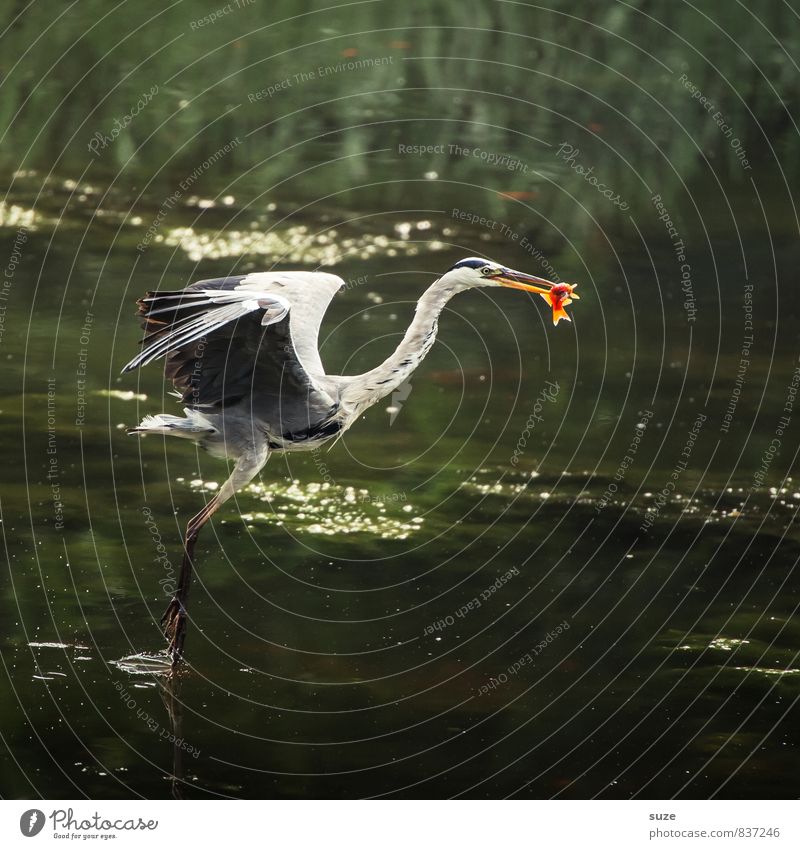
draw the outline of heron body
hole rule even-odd
[[[178,588],[164,619],[174,665],[181,657],[186,624],[186,602],[191,576],[194,545],[200,530],[216,510],[261,470],[271,453],[313,449],[343,434],[365,410],[400,386],[417,368],[435,342],[440,312],[455,294],[479,286],[504,286],[539,293],[552,305],[554,322],[567,317],[563,307],[578,297],[571,286],[517,272],[490,261],[473,257],[460,261],[428,288],[417,303],[414,318],[396,350],[382,363],[363,374],[351,376],[327,375],[318,352],[318,331],[329,303],[345,282],[339,277],[325,272],[265,272],[199,281],[181,290],[149,293],[138,302],[144,334],[142,350],[122,370],[130,371],[165,356],[165,376],[171,379],[184,408],[183,418],[165,413],[146,416],[133,434],[157,433],[194,440],[216,457],[236,461],[230,477],[188,525]]]

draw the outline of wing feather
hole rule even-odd
[[[149,320],[146,328],[149,332],[145,339],[144,349],[124,367],[123,373],[148,364],[171,351],[190,345],[250,313],[263,309],[264,315],[260,323],[265,326],[279,321],[287,315],[291,305],[284,299],[266,292],[248,291],[233,291],[221,293],[211,290],[204,290],[196,294],[191,292],[189,299],[183,299],[174,305],[158,307],[154,309],[147,307],[146,320],[158,314],[174,313],[182,309],[191,308],[196,311],[187,316],[178,318],[168,325],[163,325],[151,330]],[[141,300],[143,304],[161,304],[161,295],[150,295]]]
[[[145,332],[141,352],[122,369],[128,372],[166,355],[165,375],[172,380],[184,404],[200,409],[221,408],[250,396],[266,421],[278,417],[282,427],[306,424],[334,402],[321,385],[326,378],[317,348],[319,328],[327,306],[344,281],[334,275],[316,272],[269,272],[200,281],[180,291],[148,293],[137,303]]]

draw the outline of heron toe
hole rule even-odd
[[[187,625],[187,615],[185,607],[178,597],[173,597],[161,620],[164,636],[169,641],[167,650],[172,660],[173,668],[177,667],[182,657]]]

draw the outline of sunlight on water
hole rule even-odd
[[[0,227],[34,229],[39,221],[39,217],[35,211],[18,205],[8,203],[4,201],[0,201]]]
[[[762,674],[768,676],[781,676],[794,675],[800,673],[800,669],[793,668],[785,669],[758,667],[736,666],[733,670]]]
[[[731,654],[736,653],[739,665],[733,665],[726,661],[719,665],[719,655],[714,655],[713,667],[730,671],[742,672],[780,678],[800,674],[800,669],[786,666],[782,668],[781,663],[787,663],[785,651],[773,642],[766,642],[762,640],[730,637],[721,635],[714,637],[702,633],[688,636],[675,650],[682,652],[693,652],[700,655],[709,650]],[[774,666],[761,665],[768,654],[772,654]],[[751,666],[741,663],[749,656],[755,661]],[[770,621],[775,621],[775,617],[770,617]]]
[[[382,235],[364,234],[342,239],[335,229],[314,233],[305,225],[292,226],[284,231],[264,230],[261,223],[253,221],[249,230],[227,229],[223,232],[185,227],[172,228],[163,235],[157,235],[154,240],[170,247],[177,247],[184,251],[192,261],[254,255],[267,256],[273,261],[313,264],[320,266],[333,265],[351,257],[367,259],[378,254],[388,256],[415,256],[422,250],[435,251],[445,248],[442,242],[426,240],[423,245],[403,239],[391,240]]]
[[[89,651],[89,647],[78,643],[67,643],[51,641],[33,641],[27,643],[29,648],[39,650],[49,650],[40,654],[38,650],[35,656],[35,665],[31,679],[35,681],[51,681],[69,677],[66,672],[45,668],[44,663],[60,665],[62,659],[68,659],[69,663],[90,661],[94,658],[81,653]],[[57,650],[55,655],[51,650]]]
[[[742,645],[748,645],[750,641],[741,639],[721,637],[714,638],[709,644],[707,648],[718,649],[725,651],[731,651]]]
[[[722,490],[710,488],[687,489],[687,493],[646,490],[617,486],[607,477],[586,472],[575,473],[565,472],[544,478],[536,471],[525,473],[483,468],[459,486],[462,490],[477,496],[552,503],[593,507],[598,515],[607,508],[622,510],[631,517],[646,519],[652,517],[663,521],[694,517],[708,524],[747,519],[783,523],[792,521],[800,506],[800,492],[795,491],[791,476],[784,479],[789,486],[764,488],[751,491],[746,487],[734,486]]]
[[[265,523],[289,528],[294,532],[328,536],[367,534],[383,539],[403,540],[421,529],[424,519],[414,514],[414,507],[406,501],[371,495],[368,490],[340,486],[328,482],[301,484],[297,479],[290,482],[276,482],[268,484],[254,483],[242,490],[270,506],[269,511],[251,511],[240,515],[247,524]],[[217,482],[194,479],[189,484],[192,489],[213,492],[220,488]]]

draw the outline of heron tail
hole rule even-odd
[[[129,435],[149,433],[157,433],[197,440],[204,439],[218,431],[213,424],[202,414],[190,409],[185,409],[186,418],[167,414],[147,415],[138,426],[127,431]]]

